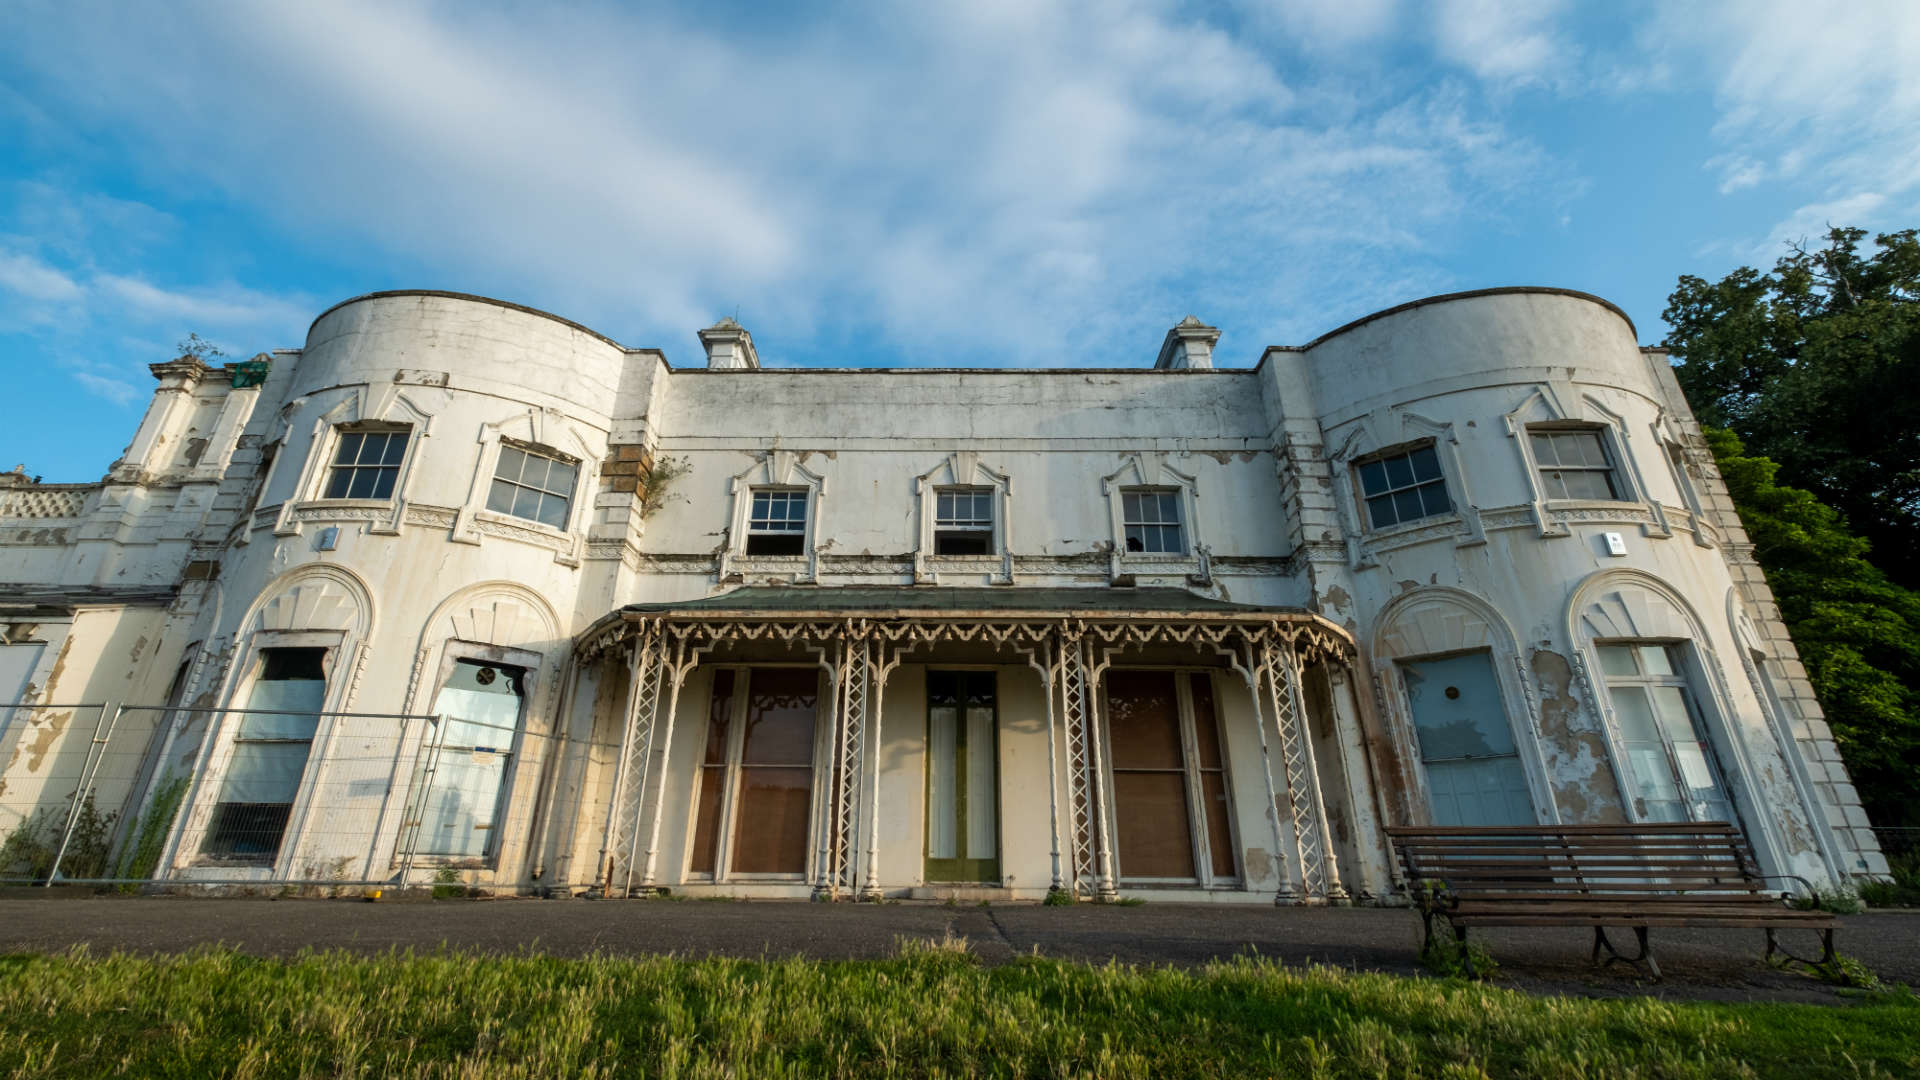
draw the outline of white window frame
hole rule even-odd
[[[818,579],[818,543],[822,505],[827,493],[825,477],[806,468],[797,452],[777,449],[761,453],[753,465],[730,478],[732,504],[727,545],[721,556],[718,572],[719,582],[814,583]],[[750,555],[744,550],[755,488],[805,489],[807,496],[807,526],[803,534],[802,553],[795,555]]]
[[[1541,422],[1526,425],[1528,452],[1533,461],[1538,489],[1548,503],[1579,503],[1632,502],[1632,489],[1620,466],[1620,454],[1614,446],[1607,425],[1579,422]],[[1591,436],[1606,462],[1602,465],[1547,463],[1541,461],[1535,440],[1544,437],[1550,440],[1557,435],[1578,435]],[[1569,472],[1602,475],[1611,491],[1610,497],[1585,497],[1553,493],[1547,486],[1546,472]]]
[[[1385,448],[1362,455],[1352,460],[1348,466],[1358,504],[1357,511],[1362,527],[1367,533],[1378,533],[1451,520],[1458,517],[1458,502],[1447,472],[1447,460],[1441,453],[1433,437]],[[1400,458],[1410,458],[1422,449],[1434,454],[1438,477],[1423,481],[1416,479],[1413,484],[1389,488],[1378,494],[1369,494],[1366,489],[1363,471],[1366,466]],[[1445,509],[1381,525],[1374,523],[1369,503],[1370,499],[1384,495],[1391,496],[1405,490],[1418,490],[1438,484],[1448,504]]]
[[[338,425],[332,431],[327,459],[323,465],[320,486],[314,495],[317,500],[332,503],[357,503],[388,504],[398,491],[407,456],[413,450],[414,434],[411,425],[382,422],[363,422],[349,425]],[[393,487],[386,495],[353,496],[350,492],[352,483],[361,471],[393,469]],[[400,459],[390,466],[384,463],[384,452],[380,462],[367,463],[360,457],[365,453],[367,438],[380,435],[383,447],[391,447],[392,437],[403,437]],[[347,440],[356,436],[360,439],[353,463],[337,461],[338,456]],[[348,494],[331,495],[335,479],[343,470],[350,470]]]
[[[467,498],[455,516],[450,540],[479,546],[489,537],[517,541],[552,550],[555,563],[576,568],[583,558],[594,493],[598,490],[599,456],[604,449],[604,434],[594,430],[585,434],[568,418],[545,410],[532,409],[480,425],[476,438],[480,448]],[[503,446],[511,446],[570,462],[576,465],[575,487],[564,528],[557,529],[537,521],[488,509],[487,502]]]
[[[1377,553],[1417,543],[1451,538],[1456,548],[1487,543],[1482,516],[1473,495],[1459,450],[1459,437],[1454,422],[1440,422],[1410,411],[1395,410],[1383,416],[1367,415],[1353,422],[1329,455],[1330,472],[1337,496],[1337,512],[1346,535],[1348,562],[1355,570],[1377,566]],[[1407,451],[1424,443],[1431,444],[1439,460],[1451,507],[1450,512],[1382,528],[1374,528],[1364,506],[1365,496],[1355,464],[1378,456]]]
[[[1014,581],[1010,523],[1011,476],[981,461],[976,453],[961,450],[948,456],[932,469],[914,478],[919,514],[914,562],[915,584],[978,583],[983,579],[992,584],[1010,584]],[[939,555],[935,550],[938,492],[957,488],[991,489],[992,529],[990,553],[979,555]]]
[[[280,505],[272,532],[278,537],[302,534],[307,523],[366,521],[367,532],[378,535],[398,535],[401,531],[422,446],[433,435],[433,416],[410,393],[389,391],[370,403],[365,386],[348,390],[342,400],[316,417],[310,428],[304,461],[291,493]],[[390,430],[403,426],[411,429],[392,494],[385,499],[328,499],[324,496],[340,434],[354,430]],[[291,446],[275,456],[275,466],[288,459]],[[270,469],[261,489],[267,493],[274,477]],[[444,399],[446,391],[436,391]]]
[[[1213,677],[1215,669],[1168,665],[1128,665],[1120,668],[1108,667],[1102,672],[1097,697],[1097,710],[1101,741],[1101,771],[1108,798],[1102,810],[1108,835],[1114,837],[1113,852],[1115,879],[1120,885],[1239,891],[1245,880],[1232,762],[1222,711],[1222,687]],[[1154,878],[1126,876],[1119,851],[1115,779],[1106,677],[1114,671],[1161,671],[1173,674],[1178,712],[1192,856],[1196,872],[1195,878]],[[1230,848],[1234,857],[1235,873],[1231,876],[1214,875],[1199,756],[1194,705],[1189,678],[1195,674],[1209,679],[1214,696],[1216,735],[1220,751],[1226,800]]]
[[[1637,522],[1645,536],[1663,538],[1672,536],[1664,505],[1652,497],[1631,443],[1629,422],[1592,393],[1581,393],[1569,382],[1552,382],[1537,385],[1503,420],[1524,471],[1530,506],[1541,537],[1563,537],[1572,535],[1569,521]],[[1602,448],[1609,461],[1617,497],[1604,500],[1550,498],[1541,477],[1541,466],[1531,446],[1534,428],[1590,428],[1599,431]]]
[[[1108,501],[1110,525],[1109,578],[1113,585],[1133,584],[1143,579],[1172,579],[1179,584],[1211,585],[1210,552],[1200,526],[1199,491],[1196,478],[1169,465],[1164,452],[1144,451],[1126,455],[1119,469],[1101,478],[1102,490]],[[1135,553],[1126,551],[1123,494],[1132,489],[1145,488],[1177,493],[1185,551],[1181,554],[1161,553]]]
[[[469,856],[425,853],[416,849],[411,862],[420,866],[450,866],[466,869],[497,870],[508,841],[521,839],[507,836],[498,826],[511,815],[521,770],[522,756],[530,719],[536,702],[544,659],[540,653],[454,638],[443,642],[439,671],[425,702],[428,713],[460,661],[516,667],[522,670],[523,690],[515,727],[494,808],[495,827],[482,856]],[[437,729],[426,723],[412,748],[413,764],[401,816],[412,818],[416,787]],[[395,842],[401,848],[408,842],[406,822]],[[404,853],[396,847],[391,863],[397,867]]]
[[[1619,727],[1621,780],[1628,791],[1628,813],[1636,820],[1647,820],[1638,808],[1637,777],[1626,734],[1615,692],[1620,685],[1641,688],[1652,705],[1651,687],[1664,686],[1679,689],[1695,739],[1701,745],[1707,765],[1737,827],[1741,825],[1732,787],[1706,722],[1698,690],[1692,681],[1693,661],[1687,642],[1669,639],[1617,638],[1595,639],[1589,643],[1595,654],[1595,673],[1607,696],[1608,704]],[[1642,672],[1636,675],[1619,675],[1607,673],[1600,650],[1615,647],[1634,649],[1653,646],[1663,650],[1673,674],[1662,676]],[[1687,806],[1687,821],[1696,821],[1690,799],[1685,798],[1686,787],[1673,739],[1656,714],[1654,725],[1668,768],[1668,774]],[[1635,655],[1635,667],[1643,667],[1643,661]]]
[[[721,885],[732,883],[804,884],[815,882],[819,867],[817,846],[821,841],[821,829],[828,826],[822,819],[828,801],[825,786],[831,783],[834,685],[819,663],[752,663],[748,664],[702,665],[710,674],[707,684],[707,707],[701,710],[692,780],[689,784],[681,880],[689,883]],[[750,700],[752,673],[756,670],[802,668],[816,672],[816,693],[805,867],[801,873],[737,873],[730,870],[738,818],[739,781]],[[720,671],[732,672],[733,698],[728,708],[727,759],[715,836],[714,868],[711,874],[692,870],[701,792],[706,773],[705,750],[711,723],[711,700]]]

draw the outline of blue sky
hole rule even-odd
[[[995,2],[848,5],[825,15],[739,2],[670,6],[376,2],[100,4],[10,0],[0,12],[0,362],[9,379],[0,461],[61,482],[97,479],[129,439],[154,385],[146,370],[194,331],[236,357],[300,344],[312,316],[348,295],[396,287],[476,292],[547,309],[685,365],[700,362],[696,330],[736,311],[769,365],[1150,365],[1165,329],[1190,312],[1222,328],[1219,363],[1252,364],[1267,344],[1299,344],[1366,312],[1434,293],[1514,283],[1587,289],[1622,304],[1651,344],[1676,276],[1770,265],[1788,240],[1819,237],[1829,222],[1883,230],[1920,225],[1920,5],[1909,0],[1559,3],[1543,0],[1301,0],[1293,3]]]

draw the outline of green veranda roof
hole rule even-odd
[[[965,587],[883,586],[812,587],[798,586],[744,586],[716,596],[676,602],[629,604],[620,610],[631,614],[789,615],[802,614],[900,616],[1004,615],[1011,613],[1038,615],[1105,613],[1138,616],[1188,616],[1199,614],[1222,616],[1307,615],[1305,608],[1267,607],[1229,602],[1170,587]]]

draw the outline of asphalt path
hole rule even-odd
[[[1319,964],[1400,974],[1423,974],[1417,959],[1421,919],[1410,910],[1352,909],[1180,904],[1044,906],[637,900],[353,900],[126,897],[10,889],[0,896],[0,952],[53,952],[83,945],[94,951],[173,952],[220,944],[261,956],[289,956],[308,948],[373,952],[440,949],[509,953],[782,957],[796,954],[831,960],[889,957],[906,941],[965,937],[970,951],[989,965],[1028,955],[1092,962],[1192,966],[1252,952],[1293,965]],[[1596,969],[1587,962],[1591,937],[1579,928],[1474,930],[1499,965],[1494,983],[1528,991],[1588,996],[1649,995],[1689,999],[1842,1002],[1855,999],[1807,976],[1765,966],[1760,930],[1654,929],[1653,941],[1665,978],[1657,982],[1625,964]],[[1920,987],[1920,912],[1877,912],[1843,918],[1837,948],[1873,968],[1883,980]],[[1815,952],[1815,935],[1801,930],[1782,939],[1797,950]],[[1626,948],[1633,934],[1623,930],[1614,939]]]

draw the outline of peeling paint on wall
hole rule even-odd
[[[1552,797],[1564,820],[1585,823],[1619,823],[1627,820],[1605,738],[1574,691],[1572,667],[1564,655],[1545,649],[1534,649],[1529,664],[1539,690],[1539,731]]]

